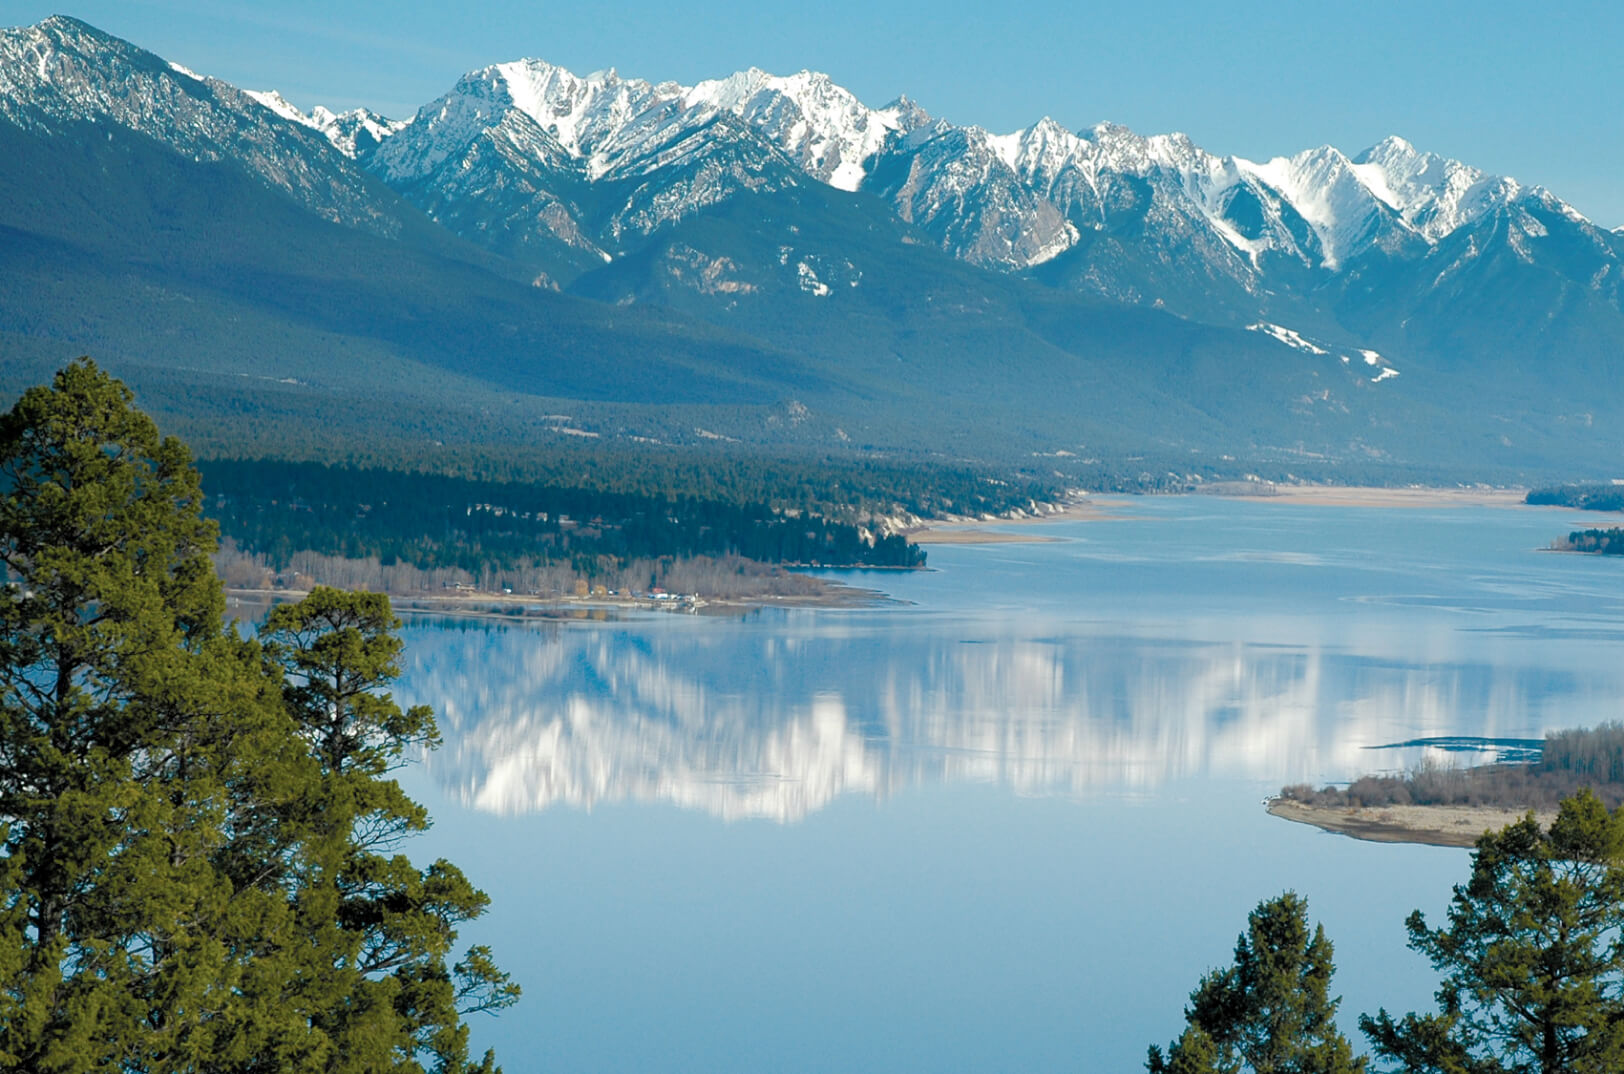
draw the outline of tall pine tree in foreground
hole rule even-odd
[[[199,514],[201,491],[184,445],[160,435],[123,386],[83,359],[24,396],[0,421],[0,558],[6,573],[0,604],[0,1068],[62,1074],[95,1071],[467,1071],[493,1068],[468,1061],[462,1013],[505,1007],[518,993],[482,948],[447,966],[458,925],[478,915],[486,901],[448,862],[417,871],[394,848],[427,819],[386,775],[413,743],[434,740],[427,710],[400,711],[381,690],[395,673],[396,622],[380,598],[323,593],[279,613],[268,648],[222,628],[222,592],[209,563],[215,531]]]
[[[489,901],[452,863],[440,859],[421,871],[397,850],[405,836],[428,827],[427,813],[389,777],[410,747],[439,744],[433,716],[428,707],[401,708],[382,688],[399,675],[400,625],[384,595],[317,588],[303,602],[273,608],[262,631],[268,651],[284,675],[286,706],[317,769],[317,779],[296,804],[302,854],[283,882],[293,888],[319,991],[342,1001],[312,1003],[312,1019],[335,1044],[343,1062],[328,1065],[333,1072],[386,1070],[392,1055],[406,1046],[436,1058],[435,1070],[462,1070],[468,1034],[460,1015],[498,1009],[515,1002],[519,990],[495,966],[487,949],[475,946],[455,966],[446,966],[459,925],[480,915]]]
[[[1290,891],[1261,904],[1249,914],[1247,931],[1237,939],[1234,965],[1206,974],[1192,993],[1184,1032],[1171,1044],[1166,1055],[1154,1044],[1150,1049],[1146,1068],[1153,1074],[1360,1074],[1366,1060],[1353,1057],[1351,1045],[1334,1024],[1338,1000],[1330,995],[1333,947],[1318,924],[1310,931],[1305,900]]]
[[[1419,910],[1407,920],[1411,947],[1426,955],[1443,975],[1437,1013],[1393,1018],[1384,1010],[1360,1020],[1378,1055],[1396,1062],[1394,1070],[1424,1074],[1603,1074],[1624,1071],[1624,812],[1610,812],[1587,788],[1564,802],[1550,829],[1542,829],[1532,814],[1497,832],[1487,832],[1477,841],[1468,882],[1455,888],[1446,927],[1430,928]]]

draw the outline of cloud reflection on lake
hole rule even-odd
[[[1075,797],[1145,793],[1189,775],[1213,775],[1283,782],[1335,780],[1415,762],[1420,749],[1372,752],[1369,747],[1435,735],[1524,736],[1573,723],[1576,712],[1606,714],[1622,683],[1489,657],[1458,658],[1447,638],[1386,633],[1316,636],[1314,619],[1239,628],[1245,641],[1213,640],[1224,631],[1193,626],[1188,636],[1148,636],[1105,624],[1067,624],[1059,634],[1040,623],[973,628],[958,620],[893,613],[862,615],[763,613],[743,622],[654,619],[594,627],[414,629],[409,634],[407,685],[413,698],[436,706],[446,745],[428,759],[428,771],[453,797],[481,811],[510,814],[623,801],[668,803],[727,819],[799,820],[844,794],[885,798],[911,786],[939,782],[992,782],[1020,795]]]

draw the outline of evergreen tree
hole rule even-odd
[[[224,926],[229,893],[211,864],[227,833],[226,784],[276,753],[274,707],[265,706],[260,669],[250,648],[221,630],[222,595],[209,563],[215,532],[199,515],[200,491],[185,448],[130,406],[130,392],[85,359],[62,370],[50,386],[32,389],[0,420],[0,552],[7,578],[0,610],[0,1051],[0,1067],[46,1071],[146,1069],[155,1056],[196,1048],[199,1030],[229,999],[230,967],[237,953]]]
[[[428,827],[427,813],[389,777],[411,746],[438,744],[432,712],[425,706],[403,709],[382,689],[399,674],[399,623],[384,595],[317,588],[303,602],[273,608],[262,631],[268,650],[284,671],[289,712],[319,769],[319,780],[300,800],[301,855],[287,878],[296,906],[311,937],[312,979],[324,982],[312,1000],[311,1021],[334,1042],[345,1061],[329,1070],[430,1069],[440,1074],[492,1069],[490,1053],[478,1065],[468,1063],[465,1013],[503,1008],[517,999],[519,989],[494,964],[487,948],[473,947],[450,969],[446,965],[459,925],[480,915],[489,901],[452,863],[440,859],[421,871],[396,850],[405,835]]]
[[[1407,919],[1411,947],[1425,954],[1443,975],[1437,1014],[1409,1014],[1396,1021],[1384,1010],[1360,1023],[1379,1055],[1398,1061],[1397,1069],[1415,1072],[1586,1074],[1624,1070],[1624,869],[1624,815],[1610,813],[1593,793],[1586,789],[1564,802],[1550,830],[1542,830],[1532,814],[1500,831],[1486,833],[1477,841],[1469,882],[1455,888],[1446,928],[1430,929],[1419,910]]]
[[[1249,915],[1248,928],[1237,940],[1234,965],[1203,976],[1186,1009],[1187,1028],[1170,1046],[1166,1056],[1153,1044],[1146,1067],[1153,1074],[1359,1074],[1366,1060],[1354,1057],[1349,1043],[1334,1024],[1339,1000],[1329,995],[1333,947],[1318,925],[1309,933],[1305,900],[1289,892],[1262,903]]]
[[[162,438],[122,385],[83,359],[27,394],[0,420],[0,560],[7,574],[0,602],[0,1069],[62,1074],[85,1072],[462,1071],[492,1068],[468,1063],[461,1013],[511,1004],[518,991],[477,947],[455,968],[444,965],[457,925],[478,914],[486,900],[447,862],[420,871],[385,849],[427,819],[384,774],[411,743],[434,738],[428,710],[401,712],[378,690],[394,673],[397,622],[380,601],[318,593],[310,605],[281,611],[270,651],[221,627],[223,598],[209,562],[215,531],[199,514],[199,481],[180,442]]]

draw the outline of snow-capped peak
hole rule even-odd
[[[356,108],[337,114],[319,104],[311,112],[312,125],[322,132],[333,145],[346,155],[352,158],[375,147],[404,127],[407,121],[390,119],[364,108]]]
[[[870,108],[824,74],[806,71],[782,77],[754,68],[692,86],[624,78],[612,69],[581,77],[545,60],[523,59],[494,65],[465,75],[450,95],[421,110],[415,122],[435,125],[443,142],[465,140],[479,130],[497,123],[510,107],[532,120],[571,157],[586,162],[590,176],[612,171],[612,158],[632,155],[640,138],[670,123],[690,122],[719,112],[736,116],[799,163],[808,174],[841,189],[856,190],[866,176],[866,164],[894,132],[905,131],[930,120],[905,97],[881,109]]]
[[[1392,203],[1370,188],[1352,161],[1333,146],[1323,146],[1288,157],[1277,157],[1263,163],[1236,158],[1236,165],[1277,191],[1313,229],[1319,239],[1325,267],[1333,269],[1370,238],[1384,207]]]
[[[1431,243],[1523,193],[1521,186],[1513,180],[1493,176],[1461,162],[1417,150],[1408,141],[1391,135],[1363,152],[1354,161],[1362,180],[1413,228]]]
[[[1084,139],[1068,130],[1049,116],[1045,116],[1031,127],[1005,135],[988,136],[988,143],[1002,160],[1018,174],[1044,181],[1050,180],[1089,145]]]
[[[276,91],[244,91],[247,96],[280,117],[319,132],[339,151],[352,158],[376,146],[405,126],[405,121],[391,120],[367,109],[357,108],[337,114],[323,105],[316,105],[309,114],[303,112]]]
[[[672,83],[653,85],[645,81],[621,78],[613,68],[580,77],[559,66],[537,59],[526,59],[494,65],[463,80],[481,76],[500,83],[512,105],[551,134],[572,156],[589,157],[598,141],[620,129],[654,105],[680,96],[683,88]]]
[[[683,95],[684,105],[726,111],[745,120],[796,160],[807,173],[841,190],[857,190],[866,176],[866,163],[895,131],[907,130],[916,113],[904,100],[884,109],[868,108],[849,91],[833,82],[826,74],[804,70],[789,76],[775,76],[753,67],[723,79],[700,82]]]

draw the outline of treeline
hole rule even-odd
[[[1605,555],[1624,555],[1624,528],[1615,528],[1605,529],[1591,529],[1570,532],[1566,538],[1552,543],[1553,550],[1572,551]]]
[[[308,589],[315,585],[403,596],[463,589],[493,594],[505,592],[554,598],[597,593],[621,595],[658,593],[693,594],[720,600],[767,597],[794,598],[826,597],[841,589],[821,579],[740,557],[638,558],[623,564],[601,563],[593,582],[564,563],[538,565],[526,562],[482,568],[477,572],[454,568],[422,569],[402,561],[386,564],[376,557],[352,558],[305,551],[295,552],[280,570],[263,555],[245,552],[228,539],[213,558],[216,571],[226,586],[235,589]]]
[[[1612,808],[1624,802],[1624,723],[1607,723],[1593,729],[1566,730],[1547,734],[1536,761],[1506,762],[1457,769],[1428,763],[1401,775],[1365,775],[1346,787],[1326,786],[1317,790],[1306,784],[1284,787],[1281,796],[1307,805],[1351,808],[1396,805],[1457,805],[1549,809],[1586,786]]]
[[[815,514],[837,521],[860,522],[879,517],[1000,514],[1060,498],[1070,483],[1047,470],[1041,473],[963,462],[867,455],[788,452],[764,446],[717,443],[677,446],[622,439],[585,440],[563,439],[544,448],[507,444],[496,450],[486,445],[378,444],[341,448],[315,443],[272,453],[211,454],[199,462],[205,472],[217,463],[248,457],[343,466],[350,469],[436,475],[484,483],[578,489],[656,499],[691,499]]]
[[[1527,493],[1524,501],[1529,505],[1566,507],[1585,510],[1604,511],[1624,511],[1624,486],[1609,484],[1571,484],[1566,485],[1536,488]]]
[[[213,460],[201,464],[206,514],[218,521],[222,534],[243,551],[262,556],[273,570],[285,570],[298,552],[376,561],[383,565],[405,564],[423,571],[458,570],[470,573],[565,566],[576,575],[595,581],[640,559],[740,557],[768,564],[889,567],[922,567],[926,554],[899,535],[880,535],[853,522],[835,521],[810,511],[696,496],[608,490],[591,484],[516,483],[390,470],[266,460]]]

